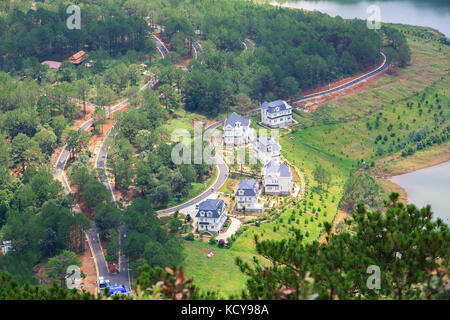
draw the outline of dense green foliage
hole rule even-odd
[[[132,185],[140,191],[141,196],[152,202],[155,207],[165,206],[171,200],[187,196],[193,182],[202,182],[210,176],[212,171],[212,165],[204,164],[189,165],[185,164],[177,165],[172,161],[171,153],[175,144],[169,138],[163,124],[169,117],[168,112],[160,105],[165,98],[162,94],[159,98],[157,92],[148,91],[144,95],[140,109],[135,108],[123,114],[119,121],[119,130],[112,143],[108,165],[118,188],[127,191]]]
[[[449,299],[448,292],[444,290],[444,278],[448,276],[450,235],[448,227],[441,219],[433,220],[430,206],[420,209],[412,205],[405,206],[398,202],[398,194],[392,194],[386,206],[386,214],[379,211],[368,212],[362,203],[347,222],[349,230],[338,235],[331,235],[331,225],[326,222],[325,227],[328,234],[327,243],[320,245],[317,241],[307,244],[303,242],[303,236],[298,229],[292,238],[279,241],[269,240],[260,241],[255,237],[257,252],[271,263],[262,263],[255,258],[253,266],[237,258],[237,262],[243,272],[250,276],[243,297],[249,299],[302,299],[313,298],[315,293],[319,299]],[[370,288],[367,284],[370,275],[367,271],[369,266],[378,266],[380,270],[380,288]],[[437,272],[434,276],[432,270]]]
[[[53,179],[52,175],[46,168],[42,168],[38,171],[28,167],[21,179],[13,178],[9,176],[6,181],[2,181],[1,188],[1,197],[0,220],[2,228],[2,239],[12,241],[13,250],[5,256],[0,255],[0,269],[6,270],[15,276],[21,283],[34,281],[32,267],[38,263],[57,254],[63,250],[69,250],[80,252],[84,250],[85,240],[83,231],[88,228],[89,222],[86,217],[71,210],[72,202],[71,198],[63,195],[61,184]]]
[[[144,200],[135,200],[125,211],[124,216],[124,220],[127,230],[127,235],[125,245],[125,251],[130,261],[130,266],[133,273],[136,274],[139,267],[147,264],[153,267],[157,266],[164,267],[171,265],[179,265],[183,259],[182,250],[182,245],[179,239],[170,234],[164,229],[159,226],[158,219],[150,203]]]
[[[17,1],[0,3],[0,69],[9,73],[0,73],[0,240],[12,240],[14,250],[0,258],[0,268],[13,274],[20,283],[35,282],[33,275],[39,264],[58,265],[66,254],[70,258],[84,250],[84,232],[91,222],[73,209],[76,199],[83,207],[83,212],[96,222],[102,236],[108,241],[106,260],[117,260],[119,247],[117,230],[123,219],[128,230],[125,250],[129,257],[135,274],[139,265],[163,266],[182,263],[182,248],[178,240],[159,226],[154,210],[181,201],[188,196],[195,183],[203,182],[211,176],[212,165],[175,165],[171,159],[172,142],[164,126],[180,108],[215,116],[235,108],[245,111],[250,105],[261,101],[299,96],[302,91],[367,69],[380,61],[379,52],[383,38],[387,38],[387,54],[401,66],[408,64],[410,54],[403,35],[394,29],[384,28],[381,33],[367,29],[362,21],[347,21],[320,14],[258,5],[241,0],[175,1],[145,0],[125,1],[117,0],[101,2],[77,1],[82,11],[82,29],[67,30],[65,9],[69,3],[62,1],[37,1],[34,9],[30,9],[30,1]],[[130,110],[121,115],[109,152],[108,169],[114,179],[116,188],[125,193],[135,188],[144,200],[135,202],[125,210],[125,219],[111,201],[111,195],[98,178],[106,172],[94,172],[89,163],[92,154],[86,149],[91,135],[103,131],[107,107],[124,97],[130,98]],[[68,171],[72,186],[77,188],[77,198],[63,195],[61,184],[53,178],[49,163],[56,149],[65,145],[71,150],[71,162]],[[145,17],[165,27],[162,37],[170,43],[170,58],[154,62],[155,46],[148,36],[149,29]],[[99,104],[94,116],[96,127],[91,133],[81,130],[69,130],[75,120],[81,120],[82,112],[74,103],[74,98]],[[438,132],[436,127],[410,133],[406,146],[417,146],[417,150],[448,139],[448,131]],[[158,91],[147,90],[142,96],[138,92],[145,78],[138,66],[143,62],[151,64],[160,81]],[[203,51],[188,65],[189,73],[175,68],[173,62],[192,55],[192,38],[201,41]],[[80,49],[86,50],[93,65],[75,67],[65,59]],[[330,185],[330,175],[324,168],[318,167],[316,178],[321,187]],[[44,60],[56,60],[64,62],[57,71],[40,64]],[[250,37],[256,44],[254,51],[243,52],[242,41]],[[38,298],[65,293],[56,289],[35,292]],[[170,222],[170,230],[175,233],[180,230],[180,221],[175,219]],[[397,150],[399,142],[386,151],[380,148],[379,156]],[[62,276],[62,267],[50,277],[59,281]],[[359,193],[353,201],[353,206],[367,198]],[[28,288],[24,292],[13,294],[14,298],[26,297]],[[436,114],[438,124],[444,120]]]
[[[70,29],[65,25],[69,15],[65,12],[68,5],[67,1],[46,1],[44,5],[37,1],[37,10],[16,8],[9,9],[6,15],[0,15],[0,36],[2,40],[0,47],[0,69],[9,71],[22,70],[28,65],[34,65],[43,60],[53,60],[62,61],[81,49],[88,49],[88,51],[95,51],[101,48],[108,51],[111,55],[123,54],[130,50],[138,50],[147,51],[155,46],[146,36],[148,27],[143,19],[136,16],[130,16],[116,7],[105,2],[99,2],[93,5],[87,4],[91,1],[80,1],[80,6],[83,15],[81,29]]]
[[[354,211],[359,203],[363,203],[371,208],[378,208],[382,203],[383,194],[383,190],[373,177],[368,174],[364,172],[360,172],[362,173],[357,173],[351,176],[350,177],[345,184],[343,190],[343,195],[339,203],[339,208],[344,209],[348,212]]]

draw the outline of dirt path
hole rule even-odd
[[[95,263],[94,258],[88,244],[86,246],[87,249],[81,254],[77,257],[82,261],[81,270],[86,276],[82,281],[82,289],[91,293],[96,294],[98,290],[97,283],[96,284],[97,278],[97,271]]]

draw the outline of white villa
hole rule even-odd
[[[246,211],[251,211],[262,212],[264,208],[264,204],[258,202],[259,190],[259,184],[256,180],[252,179],[245,179],[240,182],[238,189],[236,193],[237,204],[236,205],[236,209],[240,211],[245,207]]]
[[[223,200],[207,199],[199,204],[198,211],[195,218],[198,218],[198,232],[207,232],[213,235],[217,235],[222,228],[226,220],[227,212],[226,208],[227,204]]]
[[[286,101],[280,100],[269,102],[264,102],[260,105],[261,111],[261,122],[266,125],[272,128],[284,127],[288,126],[292,124],[292,107]]]
[[[291,194],[292,189],[293,185],[293,177],[290,168],[285,164],[281,162],[277,161],[270,161],[265,165],[263,169],[264,181],[264,189],[266,194],[288,195]]]
[[[250,128],[250,120],[245,118],[245,117],[240,115],[234,112],[225,120],[224,127],[224,141],[225,145],[233,145],[237,146],[249,143],[253,139],[253,135],[254,130]]]
[[[254,147],[255,157],[260,160],[264,164],[265,164],[272,160],[275,160],[279,161],[280,157],[281,147],[279,143],[278,143],[271,137],[262,136],[257,138],[254,143]]]

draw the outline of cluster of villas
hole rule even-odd
[[[261,136],[255,139],[255,132],[250,126],[251,120],[234,112],[225,120],[224,125],[223,141],[225,145],[239,146],[253,143],[253,149],[255,157],[263,164],[262,174],[264,178],[263,189],[266,194],[283,195],[287,195],[291,193],[293,182],[292,174],[289,167],[281,161],[281,146],[273,137]],[[283,100],[278,100],[270,102],[263,102],[260,107],[261,113],[261,123],[272,128],[289,126],[292,122],[292,107]],[[243,180],[239,186],[236,196],[238,198],[238,209],[244,207],[248,210],[262,211],[259,206],[255,206],[255,198],[258,194],[250,196],[255,188],[259,191],[259,186],[256,180]]]
[[[223,143],[228,146],[240,146],[252,143],[256,158],[260,160],[263,165],[262,171],[263,179],[263,184],[261,188],[258,181],[254,179],[245,179],[240,182],[235,195],[236,199],[236,210],[250,212],[262,212],[264,209],[264,204],[259,201],[259,196],[263,190],[265,194],[274,195],[290,195],[293,187],[293,177],[290,167],[281,161],[281,145],[271,137],[262,136],[255,139],[255,132],[250,126],[251,120],[234,112],[224,121],[224,128]],[[199,204],[196,216],[198,219],[198,232],[205,232],[216,235],[220,232],[226,220],[227,204],[222,200],[207,199]],[[289,126],[292,122],[292,107],[282,100],[270,102],[265,102],[261,104],[261,124],[274,128]]]
[[[229,145],[238,146],[247,144],[253,141],[255,136],[255,132],[250,126],[251,121],[243,116],[234,112],[224,121],[224,144]],[[292,116],[293,108],[286,101],[280,100],[269,102],[264,102],[260,105],[261,117],[261,124],[271,128],[278,128],[290,126],[292,123]]]

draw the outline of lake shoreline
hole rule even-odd
[[[288,1],[265,0],[261,0],[257,3],[262,3],[280,7],[301,10],[305,10],[311,12],[317,11],[333,17],[339,16],[348,20],[355,19],[365,20],[368,18],[368,14],[365,9],[356,10],[352,16],[344,14],[350,7],[344,3],[343,4],[338,1],[331,1],[327,2],[319,0],[311,1],[292,0]],[[405,8],[409,14],[414,14],[412,21],[393,18],[393,16],[388,16],[386,20],[382,18],[381,23],[396,25],[415,26],[430,29],[448,40],[450,36],[450,31],[446,25],[433,23],[440,20],[433,16],[433,13],[427,12],[426,24],[422,24],[423,16],[419,16],[419,10],[412,6],[407,1]],[[396,7],[390,7],[388,2],[383,3],[378,1],[369,2],[364,0],[354,2],[353,7],[358,8],[359,4],[365,6],[370,4],[374,4],[380,6],[382,11],[385,12],[393,11],[396,9],[401,10]],[[416,25],[414,22],[420,23]],[[413,3],[415,1],[409,1]]]
[[[393,168],[388,166],[384,168],[388,170],[389,175],[376,178],[380,183],[390,191],[398,192],[400,195],[400,200],[403,202],[408,203],[409,198],[405,189],[393,181],[392,180],[393,177],[414,172],[420,170],[440,165],[449,161],[450,161],[450,143],[448,142],[437,147],[422,151],[411,156],[398,161]],[[391,161],[392,157],[388,157],[386,161]],[[405,166],[405,162],[410,162]],[[426,163],[422,163],[422,161],[426,161]]]

